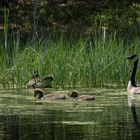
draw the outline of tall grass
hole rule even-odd
[[[4,9],[4,44],[5,50],[7,50],[8,44],[8,26],[9,14],[9,10],[5,8]]]
[[[4,87],[24,87],[34,71],[37,70],[42,77],[52,74],[54,77],[54,87],[60,87],[64,88],[69,87],[69,88],[82,87],[101,87],[105,86],[108,87],[112,86],[117,87],[125,87],[129,78],[129,72],[133,66],[125,60],[126,56],[132,53],[136,53],[139,54],[139,42],[137,39],[128,44],[122,39],[117,39],[112,36],[108,37],[105,41],[101,41],[103,40],[98,38],[94,38],[86,39],[81,37],[77,40],[72,38],[68,40],[63,36],[55,38],[51,36],[45,39],[39,40],[32,45],[29,41],[22,49],[23,44],[21,44],[19,40],[15,43],[11,42],[12,50],[10,54],[10,57],[7,61],[7,58],[4,53],[2,44],[0,44],[0,66],[1,64],[0,71],[1,71],[0,76],[0,84]],[[7,63],[8,60],[10,63]]]

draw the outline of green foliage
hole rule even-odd
[[[60,86],[64,88],[68,86],[71,87],[79,86],[88,87],[111,85],[125,85],[127,80],[126,79],[128,73],[127,71],[128,65],[125,65],[124,57],[127,50],[131,51],[131,46],[128,50],[127,45],[132,46],[133,51],[138,50],[138,42],[136,35],[137,31],[136,25],[136,21],[138,13],[138,4],[133,5],[131,1],[121,0],[120,1],[106,0],[93,1],[87,0],[73,0],[65,1],[61,0],[49,1],[43,0],[36,2],[36,0],[32,1],[25,1],[27,0],[18,2],[14,1],[13,4],[9,4],[8,9],[2,7],[0,10],[3,14],[3,25],[4,37],[3,39],[5,43],[0,45],[0,63],[1,65],[0,82],[4,87],[13,86],[21,87],[26,84],[33,71],[37,69],[42,76],[46,75],[53,74],[55,78],[55,87]],[[33,38],[25,44],[23,40],[21,40],[22,32],[28,32],[28,37],[30,34],[31,28],[33,31]],[[44,34],[48,34],[46,39],[42,39]],[[84,36],[92,38],[85,39]],[[31,13],[34,11],[33,16]],[[123,35],[123,39],[119,39],[122,37]],[[133,49],[134,45],[136,49]]]
[[[126,84],[129,78],[129,71],[131,68],[125,59],[126,55],[139,52],[139,46],[138,48],[139,41],[134,39],[133,43],[132,41],[129,48],[128,45],[123,39],[118,39],[114,36],[107,38],[103,42],[102,38],[93,38],[86,40],[81,37],[77,41],[73,39],[67,40],[64,36],[52,38],[52,36],[48,37],[47,40],[41,40],[38,42],[34,43],[34,46],[30,46],[30,43],[26,44],[25,49],[20,49],[17,47],[13,46],[13,50],[11,51],[10,60],[5,57],[4,53],[1,53],[0,58],[1,69],[0,78],[0,83],[5,87],[15,86],[20,87],[25,86],[27,82],[30,78],[33,72],[33,71],[37,70],[41,75],[43,77],[50,74],[54,75],[54,87],[63,87],[61,88],[70,87],[82,87],[113,86],[118,87],[116,86],[122,87],[126,86]],[[1,49],[3,48],[1,45]]]
[[[99,34],[104,26],[108,28],[108,32],[116,31],[121,34],[131,30],[133,31],[135,30],[134,26],[136,25],[136,20],[137,16],[135,6],[134,6],[132,1],[130,0],[119,0],[121,1],[113,0],[96,0],[94,1],[90,0],[84,1],[86,0],[70,0],[66,1],[62,0],[54,0],[56,1],[44,0],[39,1],[33,0],[34,1],[28,0],[21,1],[23,0],[19,1],[15,1],[7,4],[10,11],[10,15],[9,18],[10,23],[15,24],[19,27],[20,27],[20,31],[26,32],[30,32],[36,26],[38,33],[42,30],[61,31],[70,33],[71,32],[76,32],[89,35],[90,34],[98,33]]]

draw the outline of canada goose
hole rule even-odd
[[[136,95],[140,95],[140,87],[138,87],[137,88],[135,79],[136,75],[138,62],[138,56],[136,55],[132,55],[128,57],[125,59],[131,60],[132,60],[132,61],[134,64],[130,79],[128,83],[127,89],[128,95],[128,102],[130,106],[134,106],[136,101]]]
[[[37,77],[35,77],[30,80],[29,81],[27,84],[27,88],[52,88],[52,84],[53,76],[50,76],[43,78],[38,77],[38,74]]]
[[[79,95],[78,91],[75,90],[70,93],[67,95],[68,94],[58,93],[49,93],[49,94],[44,91],[43,90],[39,88],[34,88],[36,89],[31,89],[32,92],[35,98],[45,100],[58,100],[73,99],[79,101],[85,101],[83,100],[88,101],[95,100],[95,96],[87,95],[83,95],[77,96]]]
[[[69,96],[74,99],[77,100],[82,101],[86,100],[84,101],[90,101],[95,100],[95,96],[89,95],[82,95],[78,96],[79,92],[78,94],[78,91],[74,90],[74,92],[73,90]]]
[[[58,93],[51,93],[46,95],[41,99],[46,100],[64,100],[68,97],[64,94]]]
[[[35,98],[37,99],[46,100],[63,100],[67,98],[67,95],[66,94],[58,93],[52,93],[46,92],[46,91],[39,88],[33,88],[35,89],[30,89],[30,90]]]

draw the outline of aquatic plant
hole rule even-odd
[[[62,34],[60,37],[56,36],[49,36],[45,39],[41,39],[33,43],[29,41],[25,44],[20,43],[20,39],[15,43],[10,43],[12,50],[10,54],[10,59],[7,60],[7,57],[5,57],[4,51],[0,51],[0,62],[1,66],[0,71],[1,71],[0,76],[0,82],[3,87],[8,87],[12,86],[21,87],[25,86],[32,74],[36,69],[42,77],[52,74],[54,77],[54,81],[53,86],[57,88],[58,87],[66,88],[67,87],[71,88],[80,87],[98,87],[96,86],[103,87],[103,86],[110,87],[110,86],[117,87],[122,87],[126,86],[128,79],[127,80],[128,74],[128,68],[129,66],[125,59],[126,55],[130,53],[136,52],[137,53],[139,49],[138,47],[139,41],[136,39],[131,42],[125,42],[125,40],[113,36],[107,37],[105,41],[101,38],[96,38],[96,37],[88,39],[81,37],[79,39],[75,39],[71,37],[70,39],[66,39]],[[3,50],[2,44],[0,44],[0,49]]]

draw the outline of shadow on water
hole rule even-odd
[[[0,140],[76,140],[113,140],[125,139],[130,140],[136,140],[140,138],[140,129],[138,119],[139,121],[139,114],[140,108],[136,108],[135,106],[131,107],[131,113],[128,107],[128,103],[126,93],[125,94],[119,91],[118,92],[111,90],[107,93],[107,89],[102,95],[100,90],[99,92],[99,96],[96,92],[96,101],[92,102],[63,101],[53,101],[45,102],[41,104],[36,104],[36,100],[32,96],[25,92],[11,92],[5,91],[7,92],[0,93]],[[95,93],[95,91],[90,91],[90,93]],[[86,91],[81,92],[85,93]]]

